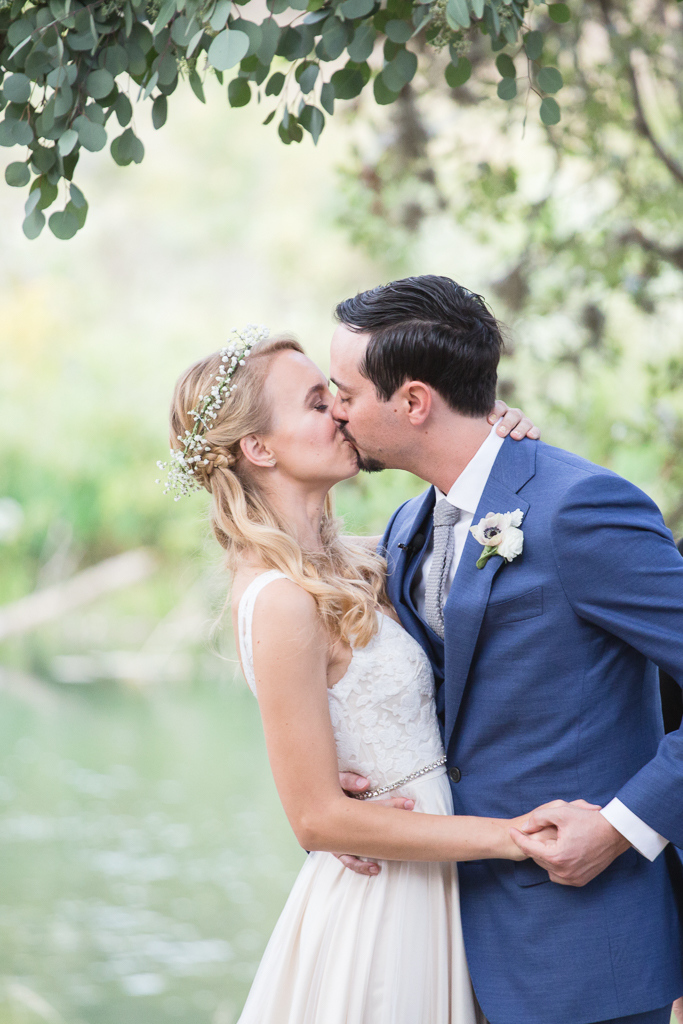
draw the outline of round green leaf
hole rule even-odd
[[[152,111],[152,121],[155,129],[160,129],[166,123],[167,117],[167,97],[162,95],[157,97],[154,101]]]
[[[65,84],[73,85],[77,77],[78,70],[75,64],[63,65],[56,68],[47,75],[47,84],[54,89],[58,89]]]
[[[361,63],[367,60],[373,50],[376,37],[376,31],[371,22],[367,22],[360,25],[356,30],[352,41],[347,48],[348,55],[351,60],[357,63]]]
[[[339,9],[345,18],[352,19],[365,17],[371,13],[375,5],[375,0],[346,0],[341,4]]]
[[[383,105],[387,105],[392,103],[398,98],[398,93],[389,89],[384,80],[383,72],[376,76],[373,85],[374,98],[377,103]]]
[[[31,21],[27,19],[21,19],[12,23],[7,31],[7,41],[11,47],[15,47],[23,40],[32,34],[34,27]]]
[[[78,224],[79,228],[83,228],[87,217],[88,209],[88,205],[84,201],[82,206],[77,207],[73,201],[72,201],[67,204],[66,210],[75,216]]]
[[[105,147],[107,140],[107,135],[104,127],[90,120],[82,114],[74,120],[72,127],[77,131],[80,144],[86,149],[92,152],[97,152]]]
[[[382,76],[386,86],[390,91],[399,92],[404,85],[411,81],[414,76],[417,69],[417,58],[415,54],[404,49],[398,52],[396,56],[390,63],[386,65],[382,72]]]
[[[236,78],[229,83],[228,90],[228,98],[229,102],[232,107],[240,107],[248,104],[251,98],[251,91],[249,83],[245,78]]]
[[[407,21],[393,19],[388,21],[385,27],[385,33],[392,42],[400,44],[407,42],[410,38],[413,32],[413,28]]]
[[[555,93],[563,87],[563,78],[559,70],[553,67],[548,66],[540,69],[537,78],[537,83],[542,92],[549,93]]]
[[[508,101],[514,98],[517,93],[517,85],[515,79],[506,77],[501,80],[498,84],[497,91],[499,98]]]
[[[359,95],[365,84],[365,80],[360,70],[352,68],[346,67],[334,73],[331,78],[331,83],[334,89],[335,97],[341,100],[351,99]]]
[[[470,78],[472,70],[471,62],[465,56],[458,59],[457,65],[449,64],[446,69],[445,76],[447,83],[451,88],[457,88],[465,83]]]
[[[76,209],[87,208],[87,204],[84,196],[82,192],[75,184],[71,183],[70,188],[70,196],[71,202]]]
[[[132,106],[128,97],[124,93],[120,93],[114,105],[114,110],[118,119],[120,126],[125,128],[129,123],[132,117]]]
[[[7,101],[17,103],[23,104],[27,102],[29,98],[31,90],[31,81],[26,75],[20,73],[10,75],[3,81],[2,86],[4,97]]]
[[[23,145],[29,145],[34,139],[34,133],[29,123],[24,120],[12,122],[12,136],[14,144]]]
[[[527,33],[524,37],[524,46],[527,57],[532,60],[538,60],[541,55],[543,47],[543,34],[539,31],[534,31]]]
[[[446,7],[446,18],[450,27],[456,32],[461,28],[468,28],[470,23],[470,16],[466,0],[448,0]]]
[[[38,210],[43,210],[49,207],[58,197],[58,190],[57,185],[52,183],[46,178],[41,176],[38,180],[37,178],[32,188],[39,192],[40,197],[37,206]]]
[[[27,184],[30,179],[30,171],[28,165],[23,162],[13,162],[8,165],[5,171],[5,179],[8,185],[15,187],[21,187]]]
[[[237,65],[246,55],[249,49],[250,41],[248,36],[243,32],[226,29],[216,36],[209,47],[208,56],[208,61],[216,70],[225,71]]]
[[[74,101],[72,89],[68,83],[64,83],[59,88],[55,96],[54,116],[58,118],[65,115],[71,110]]]
[[[285,75],[280,72],[275,72],[271,77],[268,82],[265,89],[265,94],[278,96],[282,90],[285,80]]]
[[[39,236],[45,224],[45,217],[43,213],[36,208],[25,218],[22,226],[24,234],[29,240],[33,240]]]
[[[553,125],[559,123],[561,116],[560,109],[555,99],[551,97],[545,97],[542,101],[540,107],[540,115],[542,122],[546,125]]]
[[[230,0],[218,0],[210,20],[210,24],[212,29],[217,32],[225,28],[232,6]]]
[[[56,159],[56,153],[54,148],[49,148],[40,146],[36,146],[33,151],[31,156],[31,160],[41,173],[46,173],[54,166]]]
[[[144,157],[144,147],[140,139],[138,139],[131,128],[127,128],[121,135],[113,140],[110,149],[112,156],[117,164],[121,166],[127,166],[132,162],[141,163]]]
[[[325,120],[324,116],[318,108],[306,104],[303,108],[299,116],[300,124],[311,134],[315,146],[324,127]]]
[[[514,63],[509,55],[505,54],[500,54],[496,60],[496,66],[502,77],[514,79],[516,78],[516,69]]]
[[[104,66],[114,77],[125,72],[128,67],[128,56],[126,50],[121,46],[117,44],[106,48],[103,57]]]
[[[304,68],[304,69],[299,76],[298,80],[300,88],[303,94],[306,95],[312,91],[318,76],[319,68],[317,64],[313,63]]]
[[[258,60],[265,66],[269,67],[272,61],[279,43],[281,29],[273,19],[268,19],[261,24],[261,42],[257,52]]]
[[[548,5],[548,12],[551,19],[557,23],[565,23],[569,21],[571,16],[569,7],[564,3],[552,3]]]
[[[78,141],[78,133],[72,129],[67,129],[58,140],[57,147],[59,154],[63,157],[68,155],[73,149]]]
[[[49,220],[49,226],[54,235],[59,239],[63,240],[67,240],[73,237],[79,229],[79,223],[77,217],[66,208],[64,211],[56,212],[52,214]]]
[[[343,23],[337,18],[332,15],[326,19],[323,25],[322,32],[322,45],[324,48],[326,59],[333,60],[340,56],[350,40],[350,36],[352,28]]]
[[[86,79],[86,90],[90,96],[96,99],[101,99],[107,96],[112,92],[115,83],[113,75],[107,70],[102,69],[91,72]]]

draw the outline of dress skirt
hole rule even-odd
[[[329,852],[310,853],[296,881],[266,949],[238,1024],[480,1024],[484,1021],[474,996],[466,962],[460,918],[457,867],[454,863],[380,861],[381,872],[372,878],[349,871]],[[414,798],[416,808],[410,813],[453,814],[452,799],[444,767],[390,794]]]

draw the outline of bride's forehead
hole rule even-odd
[[[319,367],[306,355],[292,350],[286,350],[281,353],[280,357],[274,360],[271,366],[269,376],[272,383],[276,383],[278,379],[284,382],[286,380],[289,386],[306,391],[313,385],[319,383],[326,387],[328,383],[327,378]]]

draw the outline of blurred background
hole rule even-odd
[[[361,289],[410,273],[444,273],[483,293],[509,328],[508,352],[501,370],[501,397],[524,408],[542,428],[544,438],[613,468],[652,494],[677,537],[683,532],[683,298],[671,177],[649,145],[634,141],[606,100],[588,126],[579,84],[562,130],[572,135],[561,158],[549,132],[506,110],[483,112],[475,78],[456,103],[439,88],[407,90],[389,112],[362,98],[329,123],[318,144],[284,147],[253,109],[228,110],[224,89],[208,82],[206,107],[181,85],[163,132],[152,131],[147,108],[135,114],[147,150],[143,165],[119,168],[104,154],[83,154],[77,180],[91,204],[87,228],[66,244],[45,233],[32,244],[21,233],[23,195],[0,188],[0,429],[0,1024],[155,1024],[175,1019],[198,1024],[233,1024],[274,921],[304,856],[291,835],[270,779],[257,710],[235,661],[220,552],[209,533],[204,495],[174,503],[155,485],[156,461],[167,454],[166,413],[173,382],[186,364],[223,343],[230,327],[252,321],[295,334],[324,368],[336,301]],[[394,472],[349,482],[337,489],[337,507],[352,532],[379,532],[398,501],[423,489],[420,481]],[[669,94],[649,92],[642,101],[656,109],[658,131],[673,133]],[[605,42],[595,30],[581,51],[599,76]]]

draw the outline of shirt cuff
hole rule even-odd
[[[624,836],[636,850],[650,861],[654,861],[668,844],[668,841],[648,825],[618,799],[614,798],[600,812],[613,827]]]

